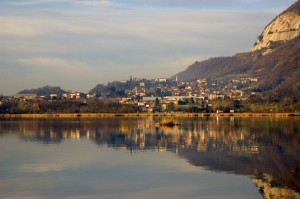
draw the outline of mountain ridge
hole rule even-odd
[[[228,80],[239,77],[258,77],[260,80],[257,87],[264,91],[268,91],[281,92],[281,94],[299,95],[300,89],[300,37],[298,34],[296,37],[274,43],[271,50],[268,48],[263,48],[243,53],[238,53],[234,56],[210,58],[210,59],[195,63],[191,65],[185,70],[171,77],[173,80],[176,76],[181,81],[193,81],[199,79],[224,79]],[[299,0],[291,6],[285,11],[273,20],[274,21],[284,14],[292,12],[300,13],[300,0]],[[299,19],[299,25],[300,23],[300,17]]]

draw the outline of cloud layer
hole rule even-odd
[[[123,0],[21,0],[2,0],[0,4],[0,55],[0,85],[0,94],[12,94],[22,89],[39,87],[47,84],[54,85],[59,85],[66,89],[87,91],[98,83],[104,83],[114,80],[126,79],[130,76],[153,78],[160,76],[168,77],[182,70],[195,61],[215,56],[231,55],[236,52],[249,50],[264,27],[269,21],[292,3],[294,1],[276,2],[268,0],[260,1],[241,1],[237,0],[223,1],[218,0],[212,1],[204,0],[200,1],[140,0],[127,1]]]

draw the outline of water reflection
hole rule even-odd
[[[150,150],[161,152],[170,151],[177,154],[181,157],[186,159],[190,164],[203,167],[209,170],[217,171],[221,171],[250,176],[257,188],[264,198],[300,198],[300,126],[298,118],[199,118],[192,119],[182,118],[178,119],[179,126],[173,128],[167,127],[155,127],[160,118],[148,118],[124,118],[85,120],[8,120],[0,121],[0,135],[12,134],[19,136],[22,140],[35,142],[43,144],[59,144],[69,139],[86,139],[91,141],[100,146],[105,146],[121,150],[127,150],[131,153]]]

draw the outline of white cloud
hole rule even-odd
[[[78,1],[74,0],[76,1],[72,2],[73,5],[86,6],[99,7],[116,8],[122,8],[125,6],[120,3],[116,3],[108,0],[76,0]]]
[[[131,1],[125,0],[1,0],[0,4],[8,5],[23,6],[30,6],[34,5],[47,6],[52,5],[56,6],[58,5],[69,6],[76,5],[85,6],[113,8],[146,7],[153,7],[157,8],[162,7],[175,8],[173,7],[203,8],[217,8],[230,7],[257,8],[255,9],[263,8],[278,7],[287,5],[292,4],[296,0],[277,1],[269,0],[225,0],[227,1],[221,0],[129,0]]]
[[[49,172],[56,172],[65,170],[67,167],[68,166],[57,164],[58,163],[53,163],[51,164],[24,164],[20,166],[20,172],[40,173]]]
[[[39,4],[50,3],[59,3],[59,2],[61,3],[67,0],[3,0],[2,3],[11,5],[20,6],[27,6]]]
[[[33,57],[31,58],[22,58],[18,61],[24,66],[22,67],[31,67],[28,69],[34,73],[53,75],[62,76],[63,76],[67,78],[82,79],[80,78],[83,74],[86,77],[94,77],[97,73],[91,66],[86,63],[74,60],[70,60],[54,57]]]
[[[23,37],[32,37],[37,36],[43,33],[45,31],[41,28],[42,24],[40,20],[29,20],[25,18],[21,17],[0,17],[0,25],[1,23],[0,35],[8,36]]]

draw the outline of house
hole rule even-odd
[[[250,78],[250,81],[253,82],[257,82],[258,80],[258,78]]]
[[[77,93],[73,91],[67,91],[67,93],[65,93],[61,96],[64,98],[69,99],[75,99],[77,95]]]
[[[13,98],[22,99],[31,100],[29,99],[34,99],[38,96],[35,94],[16,94],[12,96]]]
[[[95,98],[96,97],[96,93],[91,93],[93,94],[87,94],[87,98]]]
[[[225,97],[225,95],[223,94],[210,94],[209,97],[210,100],[219,99],[224,99]]]
[[[166,82],[167,82],[167,79],[165,78],[159,78],[154,81],[161,83]]]
[[[150,102],[154,102],[157,100],[155,99],[161,100],[161,97],[143,97],[143,102],[149,103]]]
[[[52,94],[50,94],[50,98],[53,99],[58,97],[58,95],[54,93]]]

